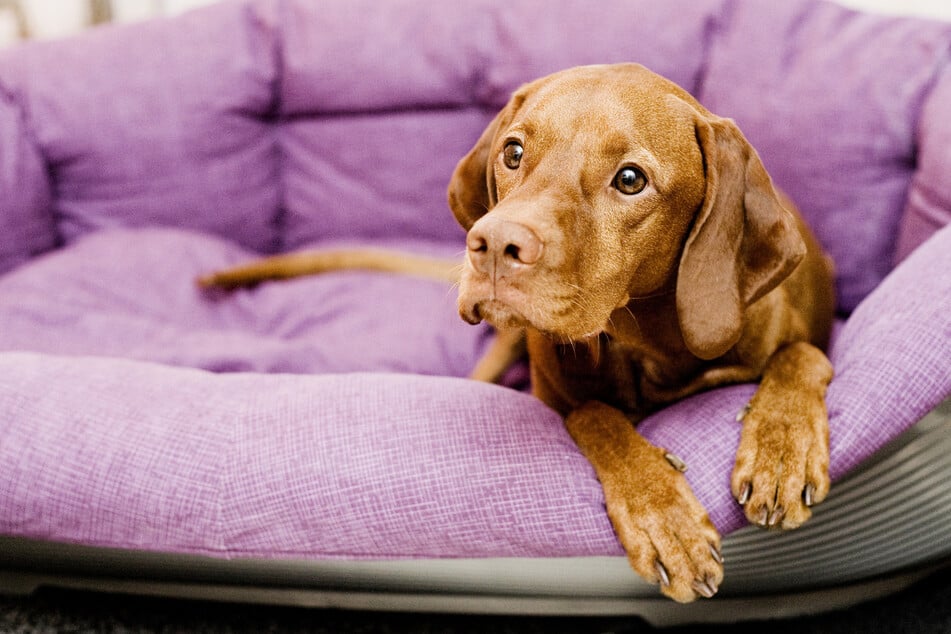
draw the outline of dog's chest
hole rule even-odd
[[[555,351],[563,377],[576,401],[597,400],[613,405],[634,418],[639,418],[671,401],[670,392],[686,382],[701,369],[702,362],[691,355],[665,355],[663,350],[637,341],[618,341],[607,335],[602,335],[595,340],[581,344],[558,345]]]

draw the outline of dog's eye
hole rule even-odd
[[[503,150],[503,161],[506,167],[513,170],[518,168],[524,151],[522,145],[516,141],[510,141],[505,146]]]
[[[626,195],[633,195],[641,192],[647,186],[647,180],[645,176],[639,169],[632,167],[624,167],[614,177],[613,185],[617,190]]]

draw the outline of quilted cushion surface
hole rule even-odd
[[[198,274],[249,260],[254,253],[215,236],[163,227],[100,231],[36,259],[0,279],[0,349],[66,354],[124,357],[216,371],[326,373],[370,370],[466,376],[489,338],[487,327],[471,327],[456,316],[454,295],[449,284],[353,272],[272,284],[230,294],[200,291],[194,282]],[[403,243],[402,248],[450,257],[449,249],[420,243]]]

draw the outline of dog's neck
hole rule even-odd
[[[679,323],[676,302],[676,283],[672,281],[659,290],[643,296],[633,298],[612,313],[604,332],[611,347],[632,361],[650,370],[647,374],[654,374],[653,380],[663,383],[667,380],[677,381],[695,372],[702,362],[689,352]]]
[[[544,357],[543,367],[561,366],[560,374],[571,377],[578,392],[574,396],[584,400],[602,400],[622,410],[635,421],[661,405],[676,399],[671,394],[679,394],[679,386],[696,375],[705,363],[688,353],[678,324],[674,293],[661,293],[633,300],[613,312],[606,328],[598,335],[576,340],[559,342],[544,336],[534,341],[549,341],[542,351],[530,345],[529,358],[535,362]]]
[[[671,352],[682,351],[685,347],[677,318],[674,292],[655,294],[648,297],[631,299],[627,304],[613,312],[605,329],[605,333],[620,346],[641,348],[646,350],[657,348]]]

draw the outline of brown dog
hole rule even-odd
[[[833,371],[823,352],[833,317],[831,266],[788,200],[779,198],[757,155],[732,121],[714,116],[679,87],[635,64],[575,68],[542,78],[519,89],[455,169],[448,193],[454,217],[467,229],[467,257],[460,279],[459,310],[465,320],[526,331],[534,393],[565,416],[568,430],[594,467],[604,488],[608,512],[634,569],[679,602],[714,595],[723,577],[719,535],[687,484],[681,460],[644,440],[632,425],[654,410],[697,391],[724,384],[762,380],[743,416],[743,431],[730,487],[751,522],[765,527],[792,528],[800,525],[828,492],[828,436],[824,394]]]

